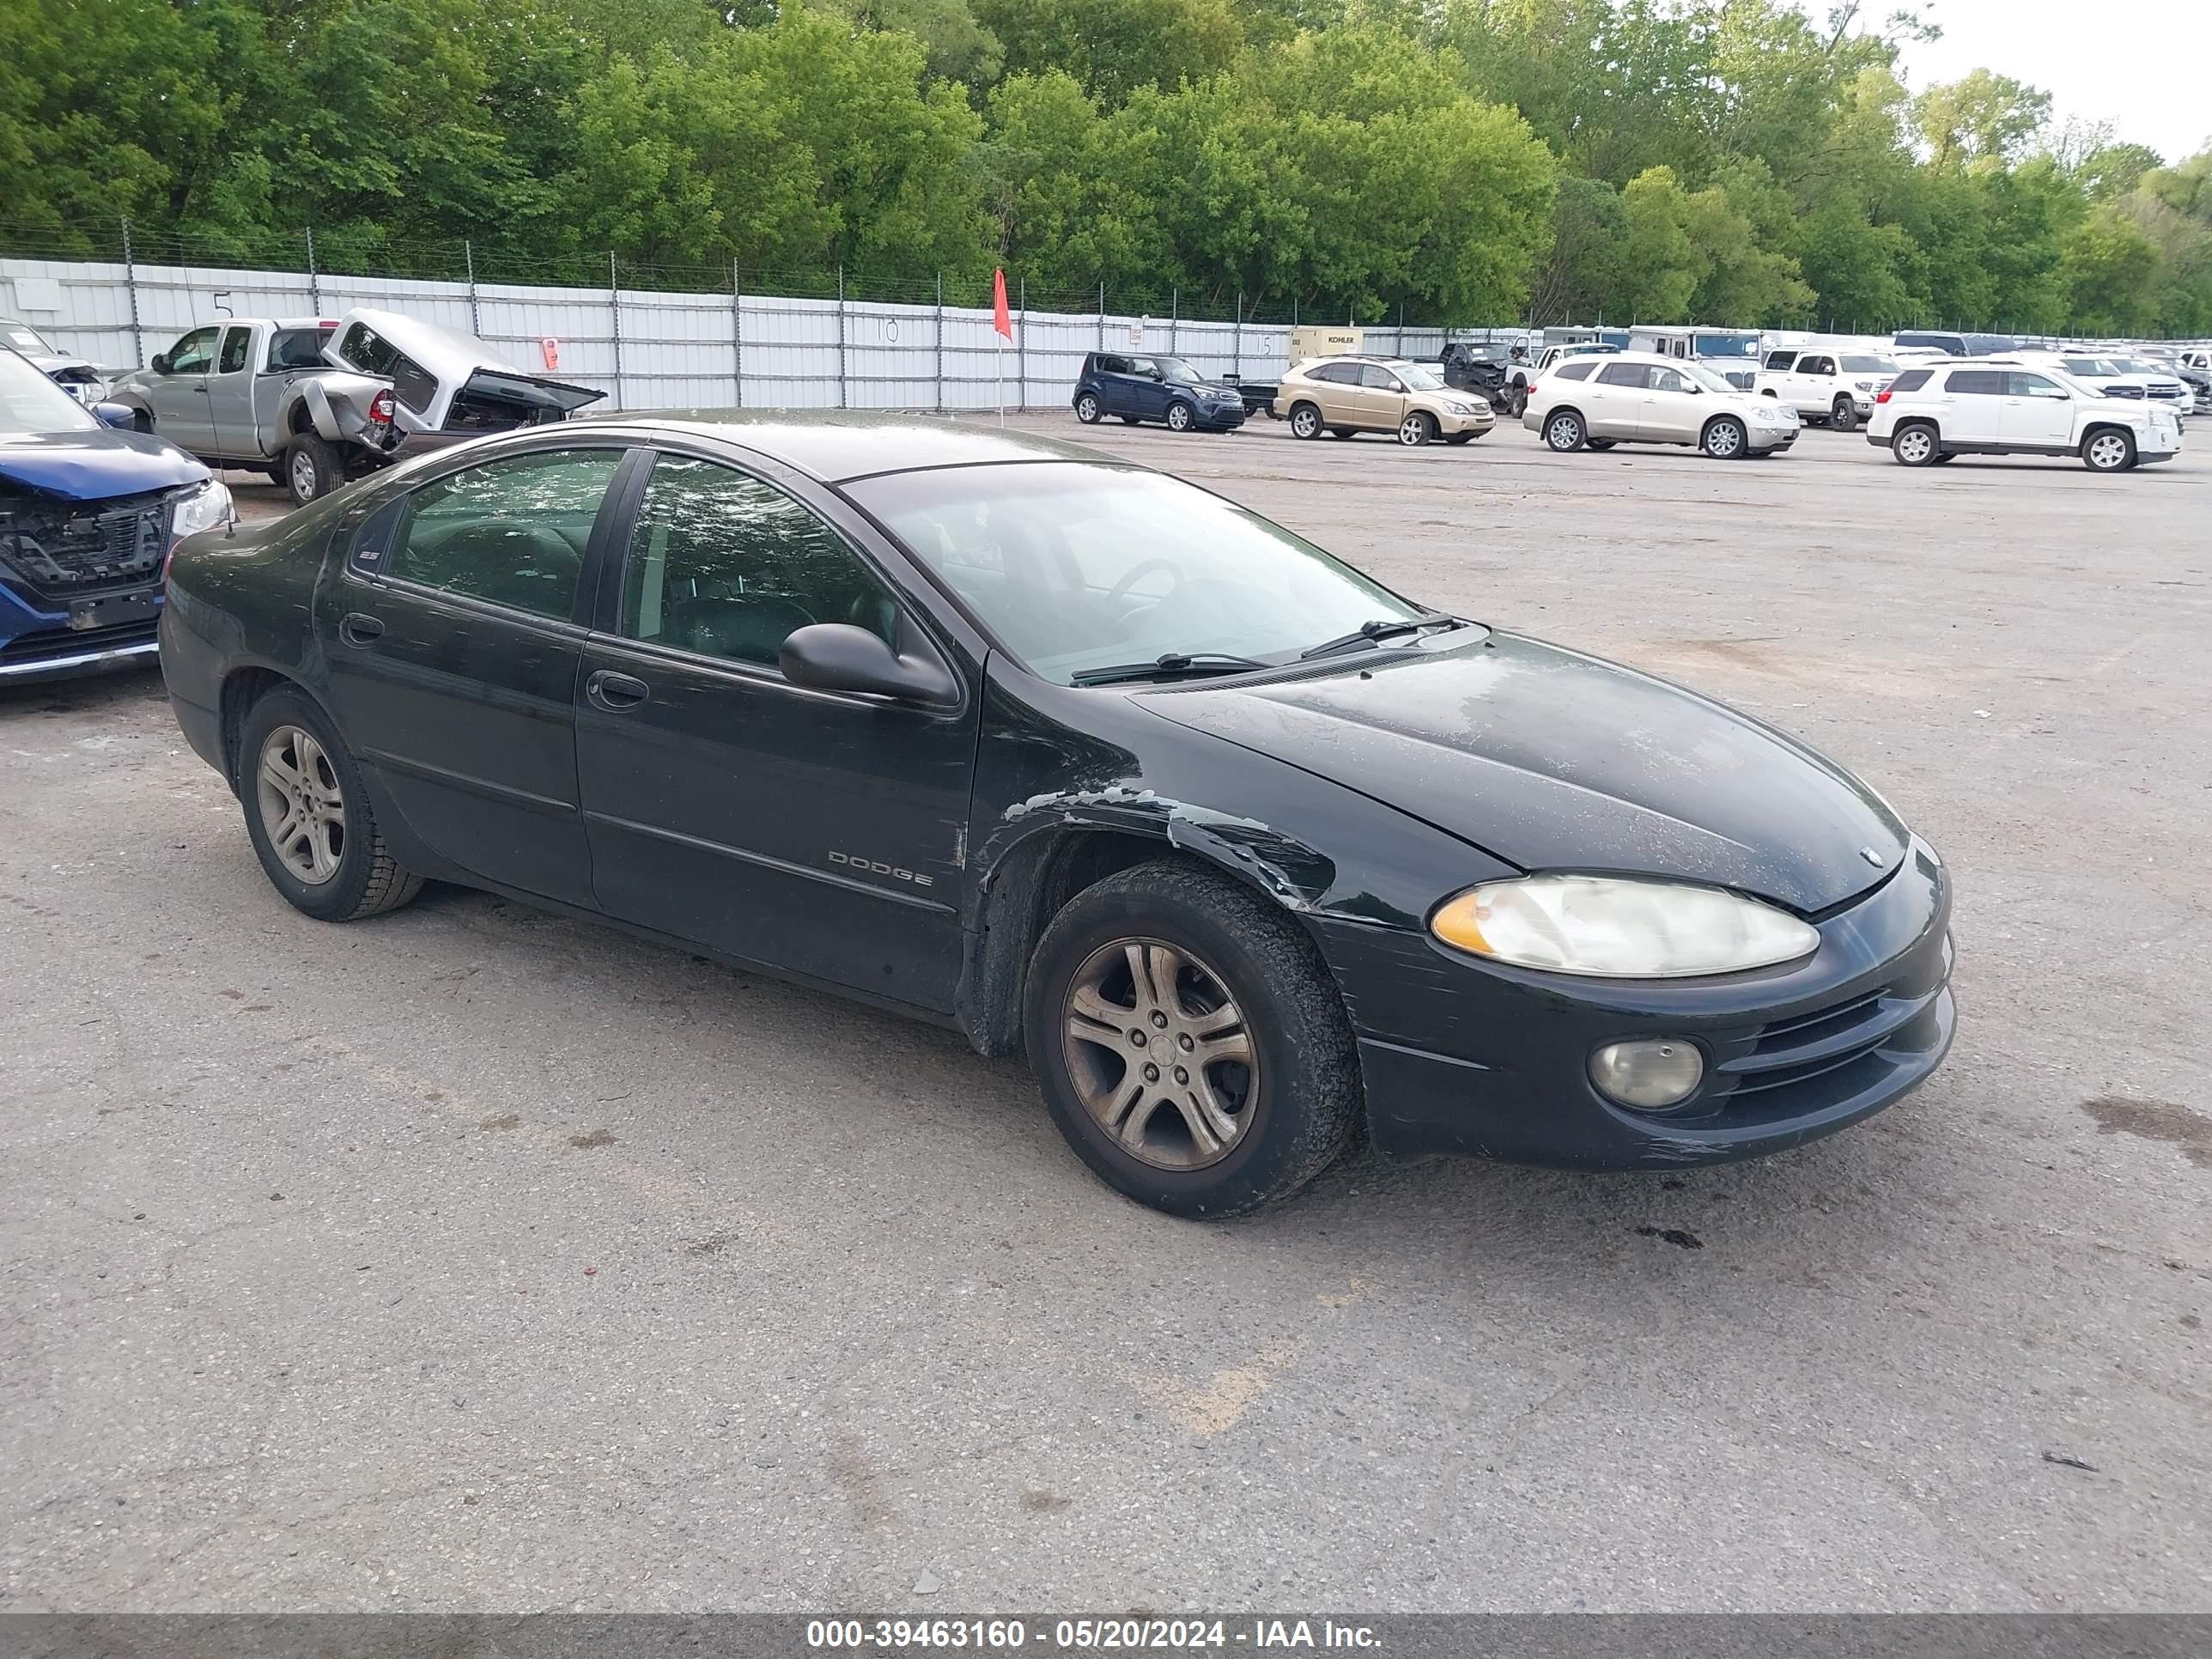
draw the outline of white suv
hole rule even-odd
[[[1740,390],[1703,365],[1644,352],[1622,352],[1602,356],[1571,357],[1559,362],[1530,387],[1522,422],[1555,451],[1605,450],[1618,441],[1666,443],[1697,447],[1713,459],[1729,459],[1778,453],[1794,443],[1802,427],[1794,404]]]
[[[1948,462],[1960,453],[2077,456],[2094,471],[2115,473],[2144,462],[2170,461],[2182,447],[2181,423],[2172,411],[2157,404],[2107,398],[2060,372],[1968,361],[1905,369],[1880,397],[1866,432],[1869,443],[1889,448],[1899,463],[1915,467]]]
[[[1826,347],[1780,349],[1768,353],[1753,382],[1759,394],[1793,404],[1803,421],[1823,422],[1846,432],[1872,415],[1876,398],[1897,374],[1897,365],[1875,354]]]

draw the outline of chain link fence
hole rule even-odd
[[[1067,401],[1086,352],[1115,348],[1182,356],[1208,375],[1271,380],[1284,368],[1291,331],[1301,323],[1341,325],[1342,313],[1301,318],[1297,305],[1261,307],[1225,283],[1206,294],[1030,291],[1023,272],[1007,272],[1012,339],[994,331],[990,274],[856,283],[841,270],[773,271],[630,263],[614,254],[539,258],[477,244],[333,246],[311,234],[230,236],[142,232],[123,220],[109,225],[0,230],[0,315],[25,322],[64,351],[118,370],[141,368],[188,329],[228,315],[332,319],[356,305],[394,310],[483,339],[521,368],[604,391],[611,408],[847,407],[941,411],[1057,405]],[[1448,334],[1401,311],[1391,316],[1357,319],[1370,352],[1434,359]],[[1521,338],[1520,330],[1457,330],[1449,338]]]

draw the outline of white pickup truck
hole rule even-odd
[[[1878,397],[1899,373],[1896,364],[1878,356],[1826,346],[1774,349],[1766,355],[1753,382],[1756,393],[1793,404],[1804,422],[1826,423],[1840,430],[1851,430],[1871,416]]]
[[[359,475],[400,457],[489,433],[560,418],[605,395],[597,391],[523,374],[480,342],[399,314],[361,307],[334,319],[228,319],[193,329],[112,388],[112,400],[131,408],[138,428],[159,434],[211,465],[268,471],[302,506]]]

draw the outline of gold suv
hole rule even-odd
[[[1393,432],[1401,443],[1418,447],[1439,438],[1458,446],[1490,432],[1497,419],[1481,396],[1448,386],[1432,364],[1358,356],[1339,356],[1307,361],[1291,368],[1279,382],[1271,412],[1290,422],[1294,436],[1314,439],[1325,431],[1341,438],[1360,431]]]

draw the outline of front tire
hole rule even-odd
[[[319,921],[350,921],[396,908],[416,896],[422,878],[397,864],[384,844],[362,775],[327,715],[303,691],[287,686],[270,692],[248,711],[241,732],[236,764],[249,836],[270,884],[295,908]]]
[[[1942,455],[1936,429],[1923,422],[1914,422],[1902,426],[1893,434],[1891,447],[1893,457],[1899,464],[1910,467],[1924,467],[1936,462]]]
[[[318,434],[311,432],[297,434],[287,448],[283,475],[287,493],[295,506],[305,506],[338,488],[343,481],[343,469],[337,449]]]
[[[1397,433],[1399,442],[1408,447],[1423,447],[1432,441],[1437,434],[1436,421],[1425,411],[1415,410],[1408,413],[1400,425]]]
[[[1561,410],[1547,419],[1543,429],[1545,441],[1553,452],[1565,453],[1582,450],[1587,440],[1586,428],[1581,416],[1573,410]]]
[[[1525,385],[1516,384],[1510,391],[1507,398],[1507,412],[1513,418],[1517,420],[1525,414],[1528,399],[1528,389]]]
[[[1096,424],[1102,419],[1103,411],[1098,399],[1095,394],[1086,392],[1079,395],[1074,403],[1074,413],[1080,422],[1086,424]]]
[[[1165,423],[1170,431],[1179,434],[1188,433],[1191,428],[1194,420],[1193,408],[1187,403],[1177,401],[1170,404],[1166,412]]]
[[[2136,462],[2136,446],[2130,434],[2117,429],[2106,428],[2091,434],[2081,447],[2081,454],[2085,465],[2092,471],[2109,473],[2129,470]]]
[[[1708,458],[1721,460],[1741,459],[1749,448],[1747,429],[1741,422],[1732,416],[1723,416],[1711,421],[1705,428],[1700,447]]]
[[[1086,889],[1053,919],[1031,959],[1024,1015],[1030,1060],[1057,1127],[1097,1176],[1133,1200],[1184,1218],[1218,1218],[1253,1210],[1297,1191],[1333,1163],[1356,1140],[1364,1107],[1353,1038],[1341,999],[1313,944],[1279,907],[1227,877],[1174,859],[1139,866]]]

